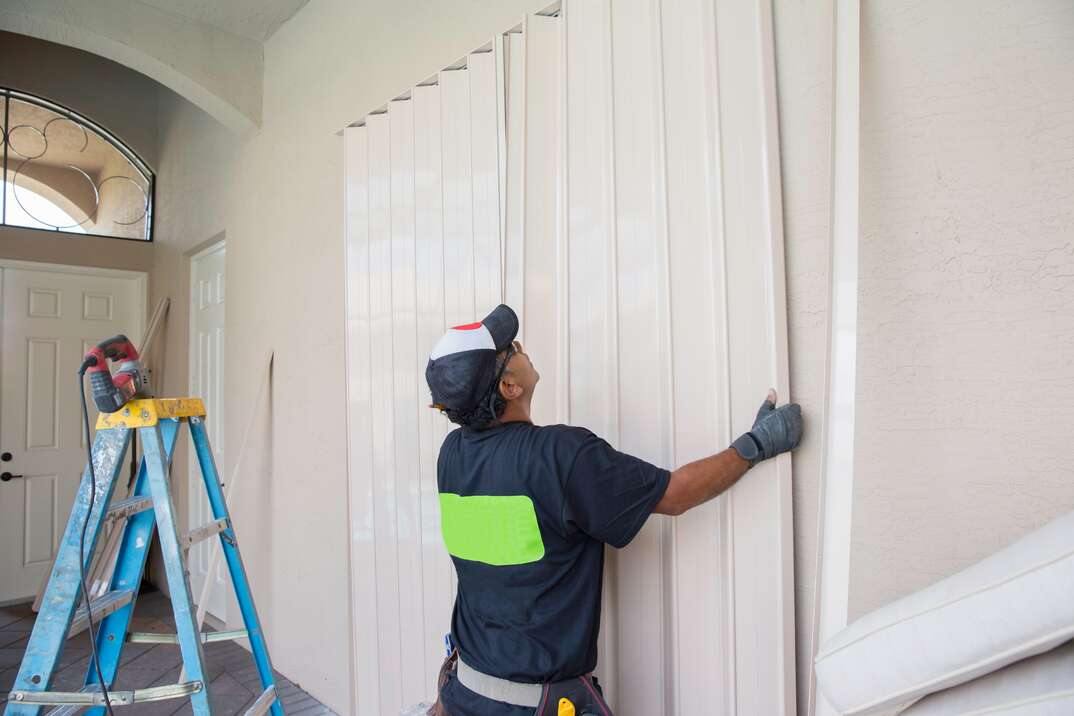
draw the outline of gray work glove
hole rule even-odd
[[[776,408],[776,391],[771,391],[758,412],[752,429],[735,440],[731,446],[752,466],[761,461],[792,450],[798,446],[802,433],[802,421],[800,405],[792,403]]]

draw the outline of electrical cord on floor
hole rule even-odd
[[[85,561],[85,539],[89,521],[93,511],[96,494],[96,481],[89,424],[89,416],[84,384],[84,367],[78,374],[78,387],[81,400],[83,423],[89,470],[91,480],[90,485],[89,505],[82,526],[79,544],[79,566],[80,580],[83,597],[87,612],[87,616],[91,646],[91,658],[103,696],[104,704],[109,716],[114,716],[108,692],[107,685],[101,669],[96,646],[97,636],[92,617],[90,597],[86,582]]]

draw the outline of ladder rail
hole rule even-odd
[[[35,621],[23,660],[11,691],[35,692],[47,690],[51,684],[73,622],[81,592],[79,559],[87,572],[99,539],[104,515],[108,507],[130,440],[130,431],[99,431],[94,438],[92,451],[94,483],[88,464],[85,469],[43,598],[41,611]],[[38,716],[42,706],[8,701],[4,716]],[[85,553],[79,555],[79,543],[84,519],[86,523]],[[91,490],[94,495],[93,510],[89,510]]]
[[[149,509],[136,512],[128,516],[119,545],[115,567],[112,572],[109,588],[110,592],[121,591],[132,591],[132,598],[128,604],[108,615],[100,622],[97,633],[97,652],[105,682],[110,685],[114,684],[131,619],[136,605],[138,590],[156,528],[155,514],[150,496],[146,460],[142,459],[130,501],[133,506],[136,500],[149,500]],[[180,421],[169,419],[161,422],[160,426],[167,460],[170,465],[180,430]],[[98,683],[96,670],[89,665],[84,682],[87,687]],[[88,710],[87,715],[102,716],[105,712],[104,706]]]
[[[167,477],[169,462],[164,445],[160,425],[138,427],[146,464],[149,490],[153,500],[156,523],[183,662],[185,666],[186,681],[206,683],[204,667],[205,662],[200,633],[195,622],[195,613],[188,580],[185,556],[181,546],[174,506]],[[205,688],[191,695],[190,702],[194,716],[212,716],[211,691],[207,683]]]
[[[219,533],[220,543],[229,571],[262,685],[266,690],[274,684],[274,674],[267,644],[261,626],[225,499],[223,493],[204,421],[196,416],[189,419],[190,432],[208,496],[213,517],[217,520],[225,519],[229,528]],[[283,716],[283,710],[278,698],[272,701],[271,710],[273,716]],[[195,678],[188,673],[188,678]]]

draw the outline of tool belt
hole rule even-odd
[[[485,674],[467,665],[460,659],[456,650],[443,662],[438,681],[438,691],[448,680],[449,674],[454,670],[458,681],[468,689],[486,698],[522,707],[535,708],[534,716],[613,716],[612,710],[604,700],[594,678],[589,674],[557,682],[538,684],[516,682]],[[429,716],[451,716],[439,700],[429,712]]]

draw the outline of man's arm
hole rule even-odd
[[[717,454],[688,464],[673,471],[665,493],[652,511],[663,514],[678,515],[717,496],[732,486],[752,465],[781,453],[792,450],[798,446],[802,432],[801,408],[794,403],[775,408],[776,397],[775,390],[770,392],[758,413],[752,429],[734,441],[731,447]]]
[[[673,471],[665,493],[653,510],[656,514],[679,515],[717,496],[729,488],[745,474],[751,465],[734,448],[729,448],[720,453],[692,462]]]

